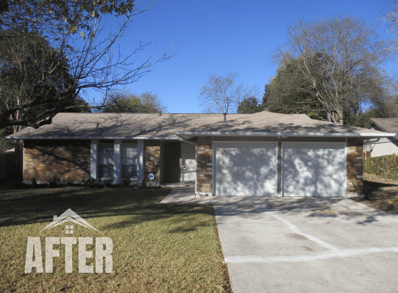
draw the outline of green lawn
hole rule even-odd
[[[108,189],[97,189],[69,187],[54,189],[0,189],[0,292],[7,292],[183,292],[220,292],[230,291],[227,269],[223,259],[214,218],[213,210],[210,205],[160,205],[159,202],[171,189],[139,190],[126,188]],[[36,273],[35,267],[30,275],[24,273],[27,242],[28,237],[40,237],[43,256],[43,264],[45,268],[45,236],[65,237],[65,225],[60,225],[50,230],[40,231],[53,220],[53,215],[58,215],[70,208],[100,231],[98,232],[75,225],[73,237],[110,237],[113,242],[113,273],[91,274],[78,273],[78,255],[77,244],[73,248],[73,273],[65,273],[65,262],[64,245],[54,245],[54,249],[60,250],[60,257],[54,258],[54,273]],[[87,265],[95,263],[94,259],[88,258]],[[94,250],[94,245],[88,245],[88,250]]]

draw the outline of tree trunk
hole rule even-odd
[[[338,117],[337,116],[336,123],[336,124],[340,124],[342,125],[344,124],[343,115],[343,110],[342,108],[338,108],[337,110],[336,108],[336,113]]]

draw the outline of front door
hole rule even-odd
[[[181,142],[164,142],[163,155],[164,153],[164,174],[163,178],[164,182],[179,182],[180,180],[180,176],[181,172],[180,168],[181,148]]]

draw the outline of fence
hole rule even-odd
[[[21,180],[22,178],[22,156],[21,147],[17,145],[15,149],[0,154],[0,182],[8,181],[13,180]]]

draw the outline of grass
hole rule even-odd
[[[364,193],[365,197],[358,198],[354,198],[355,201],[361,202],[370,206],[374,208],[388,212],[394,213],[398,213],[398,180],[394,180],[380,177],[374,174],[364,173]]]
[[[111,189],[98,189],[69,187],[54,189],[0,189],[0,273],[0,292],[192,292],[231,292],[226,265],[223,261],[223,257],[215,224],[213,210],[210,205],[160,205],[159,202],[171,189],[138,190],[125,188]],[[73,249],[73,273],[65,273],[65,262],[64,245],[54,245],[60,252],[60,257],[54,258],[54,273],[36,273],[35,267],[29,275],[24,273],[27,237],[40,237],[43,256],[43,264],[45,268],[45,236],[65,237],[65,225],[60,225],[55,228],[39,232],[52,221],[54,215],[59,215],[70,208],[100,231],[98,232],[75,225],[73,237],[110,237],[113,242],[113,273],[91,274],[77,273],[78,257],[77,244]],[[93,259],[87,259],[87,265],[94,264]],[[87,250],[94,250],[94,245],[88,245]]]

